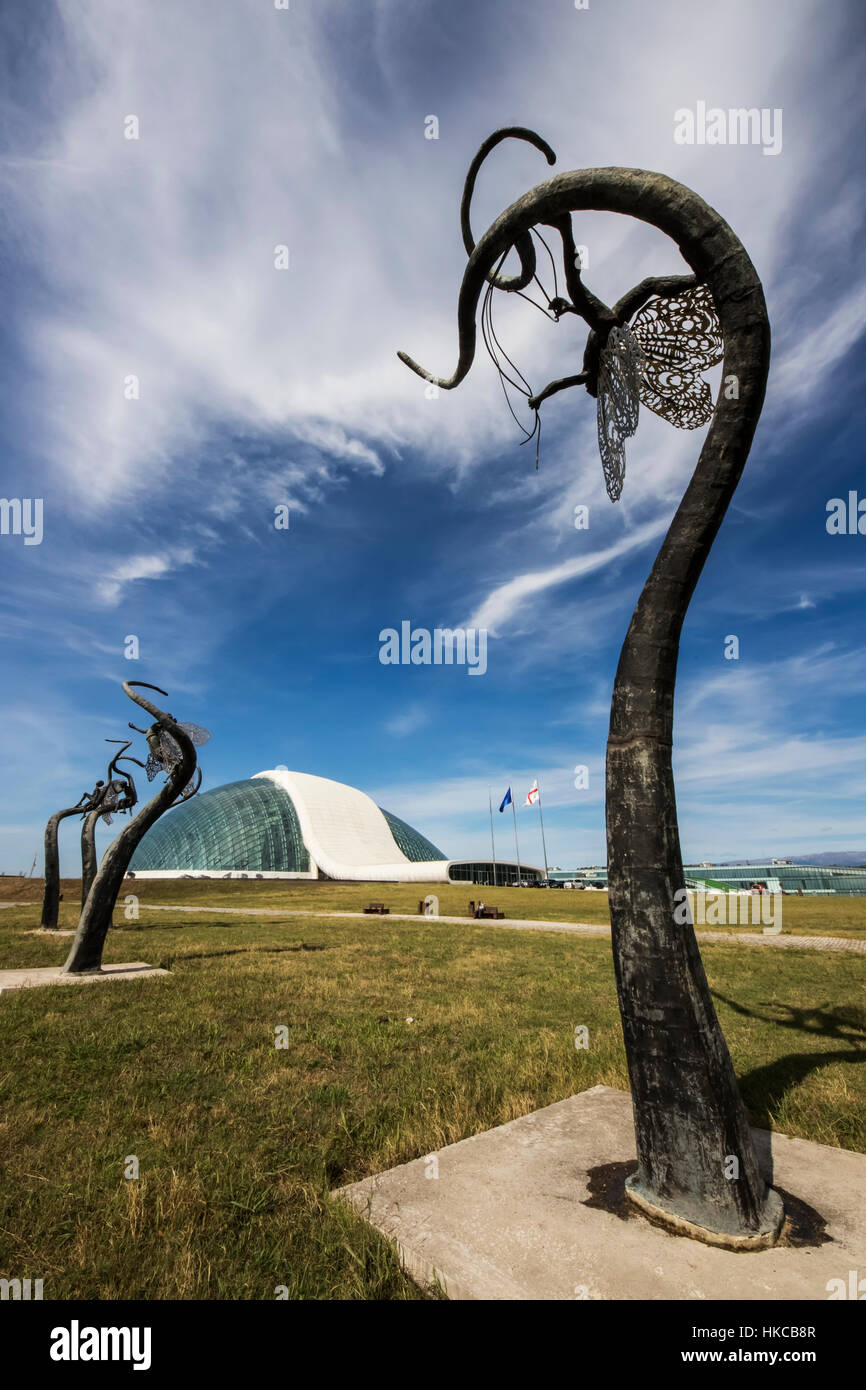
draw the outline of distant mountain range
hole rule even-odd
[[[786,856],[794,865],[806,865],[846,867],[853,866],[866,866],[866,849],[862,850],[830,851],[798,856]],[[767,864],[769,859],[762,859],[726,861],[726,865],[741,863],[748,865]]]

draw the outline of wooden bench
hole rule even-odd
[[[479,908],[474,901],[470,901],[469,906],[469,912],[476,920],[483,919],[504,920],[505,914],[493,905],[485,904]]]
[[[363,909],[364,914],[389,915],[390,909],[384,903],[378,902],[373,902]]]

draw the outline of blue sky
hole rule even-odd
[[[446,376],[456,363],[455,303],[465,261],[457,216],[465,169],[484,136],[504,124],[530,125],[555,147],[558,169],[614,164],[658,169],[692,186],[725,215],[748,249],[764,282],[773,329],[773,361],[766,407],[745,474],[691,606],[682,641],[675,737],[679,819],[687,860],[864,847],[866,535],[827,535],[827,500],[866,488],[863,454],[866,295],[861,178],[863,19],[855,4],[738,0],[719,8],[679,0],[504,3],[294,0],[285,12],[263,0],[13,3],[0,18],[2,496],[44,499],[43,543],[0,535],[2,870],[29,869],[48,814],[100,777],[105,744],[136,717],[118,682],[141,678],[170,691],[169,709],[213,730],[202,756],[205,788],[280,764],[357,784],[455,856],[488,853],[487,798],[541,780],[550,864],[604,863],[603,764],[611,681],[631,610],[694,465],[704,431],[679,432],[643,410],[620,503],[607,501],[595,439],[595,401],[574,390],[545,403],[540,469],[508,416],[494,369],[482,352],[461,388],[433,399],[395,357],[399,347]],[[586,283],[609,303],[645,275],[680,269],[678,252],[662,235],[628,219],[598,214],[575,218],[575,239],[589,249]],[[496,330],[534,388],[579,368],[587,330],[573,317],[553,325],[525,303],[499,295]],[[488,632],[487,669],[382,666],[378,633],[405,620],[419,627],[482,625]],[[673,113],[697,105],[782,109],[783,147],[678,145]],[[476,232],[550,170],[534,150],[509,143],[484,165],[472,211]],[[540,863],[537,811],[519,810],[522,857]],[[76,873],[76,832],[67,830],[63,869]],[[500,854],[511,846],[509,821],[497,816]],[[574,506],[590,507],[589,529],[574,529]],[[274,269],[274,246],[289,247],[289,270]],[[740,660],[724,660],[727,635],[739,636]],[[278,504],[290,506],[289,530],[272,525]],[[139,637],[140,660],[123,658],[128,634]],[[123,398],[128,375],[139,377],[140,399]],[[574,788],[576,765],[589,766],[589,788]],[[123,138],[128,115],[139,117],[139,139]],[[428,115],[439,119],[439,140],[424,138]]]

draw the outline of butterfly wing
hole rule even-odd
[[[700,285],[680,296],[667,299],[656,296],[649,300],[636,316],[631,326],[631,333],[639,348],[646,357],[669,366],[698,371],[705,370],[721,361],[724,353],[724,342],[711,294],[706,286]]]
[[[724,343],[711,294],[705,285],[670,299],[655,297],[644,306],[631,325],[632,334],[643,356],[640,400],[651,410],[679,428],[693,429],[705,424],[712,414],[713,404],[709,386],[699,373],[721,361],[724,354]]]
[[[633,436],[638,426],[640,381],[643,356],[628,327],[611,328],[605,348],[600,355],[598,385],[599,398],[605,397],[605,410],[607,418],[615,421],[617,430],[622,439]]]
[[[196,746],[201,746],[207,743],[211,736],[210,732],[205,728],[194,723],[184,722],[179,725],[187,734],[191,741]]]
[[[617,501],[621,495],[625,474],[626,459],[624,441],[619,431],[606,394],[600,389],[598,394],[597,417],[598,445],[608,494],[612,502]]]
[[[616,327],[611,330],[599,361],[597,404],[597,427],[599,448],[608,494],[613,502],[619,499],[624,481],[626,460],[624,441],[635,433],[638,424],[640,399],[642,355],[629,329]]]
[[[644,378],[641,386],[640,399],[649,409],[675,426],[684,429],[695,429],[706,423],[712,415],[713,409],[712,393],[709,385],[698,372],[668,367],[648,361],[644,369]]]

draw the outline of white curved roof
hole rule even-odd
[[[356,788],[325,778],[298,772],[276,769],[260,772],[254,776],[271,780],[288,794],[294,805],[303,839],[311,858],[323,873],[334,879],[359,881],[383,879],[401,882],[447,881],[449,860],[410,861],[396,843],[384,814],[370,797]]]

